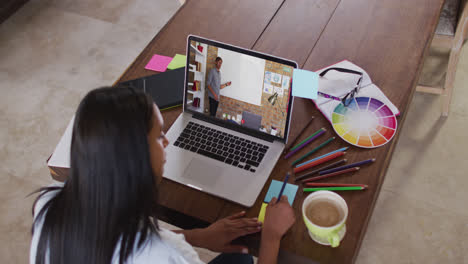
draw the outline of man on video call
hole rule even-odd
[[[226,83],[222,84],[220,83],[221,81],[221,74],[220,70],[223,60],[219,57],[218,56],[215,60],[215,68],[212,68],[209,73],[207,79],[207,83],[209,100],[210,112],[210,116],[215,116],[216,114],[219,102],[220,90],[226,87],[231,85],[230,81]]]

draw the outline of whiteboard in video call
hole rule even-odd
[[[251,56],[219,48],[218,51],[218,56],[222,58],[223,62],[220,70],[221,72],[221,84],[231,81],[231,86],[228,86],[220,91],[221,95],[256,105],[261,106],[263,84],[265,64],[265,60]]]

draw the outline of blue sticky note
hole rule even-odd
[[[269,203],[273,197],[277,197],[277,199],[280,191],[283,184],[284,183],[276,180],[272,180],[272,181],[269,188],[264,200],[265,203]],[[283,192],[283,195],[285,195],[288,197],[288,201],[291,206],[292,206],[298,187],[299,186],[295,185],[287,183]]]
[[[298,97],[306,98],[311,99],[317,99],[318,86],[319,82],[319,76],[317,73],[310,71],[299,69],[293,69],[292,90],[292,95]]]

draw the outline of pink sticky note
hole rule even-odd
[[[145,69],[161,72],[162,72],[166,71],[167,67],[172,60],[173,58],[156,54],[155,54],[148,63],[145,67]]]

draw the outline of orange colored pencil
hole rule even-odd
[[[330,177],[335,176],[346,173],[351,172],[357,171],[361,168],[357,167],[352,167],[354,168],[351,168],[335,172],[327,174],[320,176],[315,177],[302,181],[302,183],[305,183],[314,181]]]
[[[313,162],[309,163],[299,167],[294,168],[294,173],[297,173],[308,169],[318,165],[334,159],[338,157],[342,156],[347,152],[338,152],[331,155],[327,156],[326,156]]]
[[[308,182],[304,184],[308,187],[360,187],[367,188],[368,186],[369,185],[359,184],[350,184],[332,183],[314,183]]]

